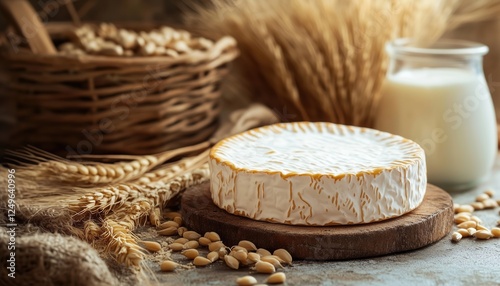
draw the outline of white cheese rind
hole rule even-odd
[[[212,148],[209,161],[211,172],[211,192],[214,203],[230,213],[264,221],[297,225],[314,225],[357,224],[378,221],[402,215],[416,208],[422,202],[427,183],[424,151],[415,143],[404,138],[375,130],[327,123],[315,123],[301,122],[295,123],[277,124],[256,129],[225,139]]]

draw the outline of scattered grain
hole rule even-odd
[[[206,258],[201,256],[198,256],[194,258],[193,264],[196,266],[206,266],[212,263],[209,259]]]
[[[272,274],[265,280],[265,283],[270,284],[281,284],[286,282],[286,277],[285,273],[281,272],[276,273]]]
[[[473,221],[468,221],[458,224],[458,227],[461,228],[468,228],[466,229],[473,227],[471,228],[476,228],[477,224],[477,222]]]
[[[181,226],[183,222],[181,217],[174,217],[173,222],[175,222],[179,225],[177,226]]]
[[[190,240],[187,239],[182,237],[180,238],[179,238],[173,241],[173,243],[179,243],[184,245],[185,244]]]
[[[467,214],[456,214],[454,217],[454,222],[457,224],[459,224],[470,220],[471,216]]]
[[[161,272],[162,271],[169,272],[173,271],[177,268],[178,264],[176,262],[170,261],[163,261],[160,265]]]
[[[207,258],[211,261],[214,262],[219,259],[219,253],[217,251],[213,251],[207,254]]]
[[[456,231],[462,235],[462,237],[469,237],[470,235],[470,234],[467,229],[460,228],[462,229],[459,229]]]
[[[248,253],[247,257],[251,262],[255,263],[260,260],[260,255],[256,253],[252,252],[251,252],[249,253]]]
[[[454,242],[458,242],[462,239],[462,235],[458,232],[454,232],[452,235],[452,241]]]
[[[265,257],[261,257],[260,261],[267,262],[271,264],[276,268],[283,268],[279,260],[272,256],[263,256]]]
[[[483,192],[491,198],[495,195],[495,191],[491,189],[489,189],[485,191],[486,192]]]
[[[292,264],[293,259],[291,255],[287,250],[283,249],[278,249],[273,252],[273,255],[277,256],[283,260],[281,261],[285,261],[283,262],[290,265],[291,264]]]
[[[176,222],[172,221],[169,221],[162,223],[156,228],[160,230],[165,229],[171,227],[175,227],[177,229],[179,226],[180,225]]]
[[[484,207],[486,209],[492,209],[498,207],[499,205],[496,200],[491,199],[487,199],[483,201]]]
[[[224,258],[224,260],[227,266],[233,269],[238,269],[240,264],[238,260],[232,256],[228,255],[225,255]]]
[[[494,237],[499,238],[500,236],[500,228],[496,227],[495,227],[491,229],[491,232]]]
[[[254,285],[258,283],[256,279],[252,276],[247,275],[247,276],[240,277],[236,279],[236,282],[238,286],[250,286]]]
[[[239,246],[234,246],[230,248],[232,249],[230,250],[234,251],[238,251],[240,250],[245,252],[248,253],[248,250],[246,248]]]
[[[481,230],[485,230],[489,231],[490,230],[486,227],[482,225],[477,224],[479,225],[476,226],[476,230],[479,230],[477,231]]]
[[[184,249],[184,245],[179,243],[173,243],[169,245],[169,248],[173,251],[180,251]]]
[[[490,198],[490,196],[485,193],[481,194],[476,197],[476,202],[482,202]]]
[[[204,236],[205,237],[209,239],[213,242],[219,241],[221,240],[219,235],[215,232],[206,232]]]
[[[201,236],[200,234],[194,231],[186,231],[184,232],[183,232],[182,236],[187,239],[192,240],[198,240]]]
[[[494,236],[493,235],[489,230],[479,230],[473,235],[478,239],[485,240],[489,239]]]
[[[474,210],[474,208],[470,205],[460,205],[457,209],[456,211],[457,213],[466,212],[472,213]]]
[[[473,221],[475,221],[477,224],[481,224],[482,222],[482,221],[479,217],[475,216],[471,216],[470,220]]]
[[[228,252],[227,253],[227,249],[226,247],[222,247],[218,250],[219,256],[219,258],[222,259],[226,256]]]
[[[234,257],[243,264],[246,263],[248,255],[247,252],[243,251],[244,250],[240,250],[234,251],[234,250],[230,252],[230,255]]]
[[[215,241],[217,242],[213,242],[208,245],[209,250],[212,251],[216,251],[220,249],[221,248],[225,247],[222,241]]]
[[[200,245],[204,246],[208,246],[211,242],[211,240],[205,237],[200,237],[198,241]]]
[[[275,255],[271,255],[266,257],[272,257],[276,259],[281,263],[285,263],[285,261],[279,257]]]
[[[159,235],[170,236],[177,234],[178,230],[178,228],[174,227],[167,227],[167,228],[159,230],[157,232]]]
[[[238,243],[238,246],[242,247],[249,251],[256,251],[257,249],[257,248],[254,243],[251,242],[247,240],[243,240]]]
[[[142,241],[141,243],[145,246],[143,247],[149,251],[154,252],[160,251],[159,250],[161,249],[161,245],[157,242],[151,241]]]
[[[485,208],[483,203],[481,202],[474,202],[470,204],[472,205],[470,206],[473,206],[474,210],[483,210]]]
[[[179,236],[183,236],[184,232],[188,231],[189,230],[185,227],[179,227],[177,231],[177,232]]]
[[[180,253],[189,259],[195,259],[198,255],[199,257],[199,253],[197,249],[188,249],[183,251]]]
[[[477,231],[476,229],[471,227],[472,228],[468,228],[467,230],[469,234],[469,236],[473,236]]]
[[[270,252],[267,250],[262,248],[258,248],[260,249],[257,249],[256,253],[260,255],[261,257],[264,256],[268,256],[272,255],[271,252]]]
[[[272,263],[261,261],[257,261],[254,268],[258,273],[265,273],[270,274],[276,272],[274,265],[270,264]]]
[[[199,245],[198,241],[194,240],[190,241],[189,241],[184,244],[184,249],[195,249],[199,247]]]
[[[167,212],[165,213],[164,213],[163,217],[166,218],[173,220],[176,217],[182,217],[182,215],[178,212]]]

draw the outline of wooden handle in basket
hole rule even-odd
[[[0,0],[0,8],[5,14],[18,31],[26,40],[32,52],[36,54],[56,54],[56,49],[45,27],[40,20],[36,12],[27,0]]]

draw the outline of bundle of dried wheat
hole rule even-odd
[[[163,209],[170,200],[191,186],[203,182],[209,178],[208,166],[205,162],[208,153],[204,152],[199,155],[181,160],[175,169],[168,174],[148,183],[132,180],[117,184],[111,184],[105,187],[98,186],[82,188],[59,188],[58,184],[36,184],[37,188],[26,188],[26,174],[21,170],[16,173],[17,178],[22,178],[15,183],[23,191],[30,189],[30,193],[21,192],[17,201],[16,217],[19,223],[31,223],[51,232],[59,232],[74,235],[90,243],[106,257],[110,257],[122,264],[140,269],[144,254],[133,232],[139,226],[144,225],[148,222],[155,227],[159,224],[160,214]],[[170,169],[166,167],[146,174],[145,178],[152,177],[161,170]],[[4,175],[8,172],[2,167],[0,173]]]
[[[351,1],[335,0],[318,0],[314,1],[292,0],[269,0],[239,1],[213,0],[213,7],[195,6],[193,12],[187,14],[185,18],[191,29],[208,38],[217,38],[223,35],[231,35],[237,40],[241,54],[237,62],[237,71],[231,80],[233,93],[239,96],[244,95],[265,103],[273,108],[284,112],[282,120],[301,120],[325,121],[364,126],[370,126],[386,67],[385,42],[397,37],[412,37],[424,44],[433,42],[443,34],[448,27],[497,15],[500,10],[500,1],[492,0],[467,1],[449,0],[388,1],[356,0]]]

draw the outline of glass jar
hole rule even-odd
[[[375,119],[375,128],[384,131],[403,136],[416,142],[425,150],[429,183],[435,184],[447,190],[462,190],[472,188],[484,180],[492,168],[497,152],[497,129],[495,112],[482,67],[482,58],[488,51],[488,47],[481,44],[458,40],[441,40],[431,46],[423,48],[417,46],[409,39],[398,39],[385,45],[390,59],[388,70],[382,89],[382,93]]]

